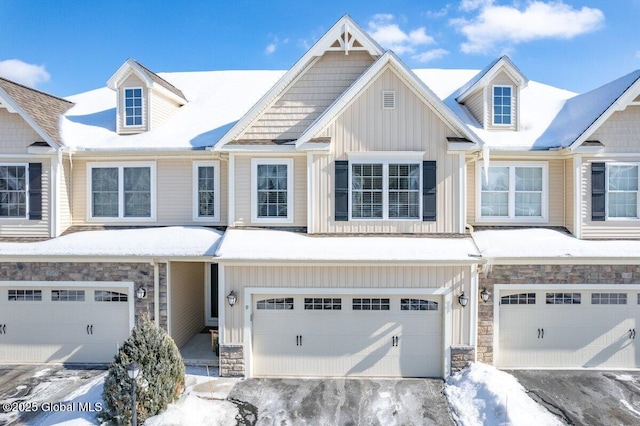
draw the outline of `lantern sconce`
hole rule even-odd
[[[136,291],[135,293],[137,298],[140,299],[146,299],[147,293],[146,289],[141,285],[140,285]]]
[[[467,296],[466,296],[464,292],[462,292],[458,297],[458,301],[459,303],[463,308],[467,306],[469,300]]]
[[[237,300],[237,296],[235,292],[235,291],[232,290],[226,297],[229,305],[232,306],[233,306],[236,304]]]
[[[481,300],[485,303],[487,303],[490,297],[490,292],[485,288],[484,287],[480,293]]]

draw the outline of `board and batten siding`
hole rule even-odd
[[[482,189],[477,186],[477,162],[472,162],[467,165],[467,222],[472,225],[511,226],[565,226],[565,215],[566,209],[565,200],[567,200],[566,191],[567,184],[565,180],[565,160],[560,159],[554,160],[528,160],[509,158],[497,158],[493,157],[491,161],[500,162],[506,162],[510,164],[517,164],[518,161],[527,162],[539,162],[548,164],[548,222],[527,222],[519,220],[517,222],[507,219],[503,222],[497,222],[494,220],[487,222],[476,218],[476,213],[479,191]],[[482,161],[479,166],[482,167]]]
[[[275,104],[266,110],[253,126],[246,130],[238,139],[297,139],[307,127],[373,63],[373,58],[366,52],[353,51],[346,55],[342,52],[327,52],[306,70],[300,78],[291,85]]]
[[[329,155],[314,155],[312,172],[315,185],[313,191],[316,203],[312,233],[452,233],[460,232],[464,225],[459,223],[459,195],[460,164],[459,156],[447,154],[447,136],[459,136],[448,125],[405,84],[392,69],[388,68],[344,110],[322,135],[331,137],[331,151]],[[423,160],[437,160],[437,221],[425,223],[421,220],[364,220],[334,221],[334,169],[336,160],[348,160],[348,152],[378,151],[384,159],[384,151],[404,151],[425,152]],[[382,91],[392,90],[396,92],[396,109],[382,110]]]
[[[149,90],[141,79],[134,73],[130,71],[119,84],[118,95],[118,130],[120,134],[133,133],[138,133],[149,130]],[[125,88],[141,88],[142,92],[143,122],[143,126],[125,126]]]
[[[169,286],[171,311],[170,318],[170,334],[178,347],[182,346],[203,329],[205,325],[204,313],[205,287],[205,264],[197,262],[171,262],[169,268]]]
[[[0,154],[27,154],[28,150],[28,146],[37,141],[42,141],[43,139],[19,114],[8,112],[5,108],[0,108]],[[0,162],[5,161],[0,158]]]
[[[286,266],[224,265],[224,287],[227,294],[233,289],[239,297],[236,307],[225,309],[224,336],[224,344],[243,343],[244,308],[250,301],[243,300],[245,287],[286,288],[322,288],[322,294],[332,294],[331,289],[346,288],[371,289],[371,294],[389,293],[393,288],[453,288],[456,295],[464,289],[469,292],[471,280],[471,269],[467,266],[372,266],[368,265],[358,266]],[[453,344],[469,344],[468,340],[471,309],[462,309],[458,303],[453,303],[451,312],[452,318]]]
[[[220,160],[220,201],[221,205],[219,222],[193,221],[194,206],[193,199],[194,195],[193,178],[193,161],[212,161],[211,157],[201,157],[199,158],[161,158],[156,160],[142,158],[136,159],[136,162],[156,162],[156,221],[135,221],[136,226],[153,225],[153,226],[188,225],[213,226],[226,224],[227,214],[228,163]],[[73,162],[73,193],[72,197],[74,225],[99,224],[130,224],[135,223],[126,220],[102,222],[98,220],[88,220],[89,209],[87,163],[101,163],[93,160],[88,161],[74,157]],[[126,166],[127,161],[111,159],[107,162],[114,162]]]
[[[150,91],[151,113],[151,118],[150,129],[156,128],[162,124],[172,114],[179,109],[180,106],[175,101],[171,100],[154,90]]]
[[[628,106],[625,110],[614,112],[609,119],[598,128],[588,139],[602,142],[605,146],[605,153],[640,153],[640,106]]]
[[[6,218],[0,219],[0,237],[15,238],[22,237],[43,238],[50,237],[51,231],[50,227],[52,186],[51,181],[51,159],[39,157],[35,160],[33,157],[15,158],[8,160],[4,160],[0,157],[0,163],[5,164],[10,164],[14,163],[21,164],[35,163],[42,163],[42,173],[41,177],[42,181],[42,220],[37,220]]]
[[[604,154],[596,158],[591,158],[583,157],[583,161],[581,170],[582,194],[581,216],[582,222],[582,239],[636,239],[640,238],[640,219],[628,219],[597,221],[595,222],[591,220],[591,163],[596,162],[640,162],[640,154],[636,157],[609,157]]]
[[[235,185],[235,218],[229,226],[250,226],[254,225],[263,226],[278,226],[278,224],[268,224],[263,223],[257,224],[252,223],[252,215],[251,208],[252,196],[251,192],[252,188],[252,158],[258,158],[249,156],[235,155],[235,174],[234,179]],[[307,160],[306,156],[284,156],[258,157],[261,159],[274,158],[281,159],[293,158],[294,166],[294,172],[293,177],[294,187],[293,202],[294,206],[293,217],[293,223],[283,223],[282,226],[290,226],[303,227],[307,226]]]

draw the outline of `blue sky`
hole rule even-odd
[[[640,67],[640,0],[457,0],[453,1],[379,0],[265,1],[226,0],[158,2],[152,1],[0,0],[0,75],[61,96],[65,96],[101,87],[129,56],[157,72],[244,69],[288,69],[328,29],[344,14],[348,14],[385,47],[393,49],[411,68],[456,68],[479,69],[506,52],[529,79],[580,92],[587,91]]]

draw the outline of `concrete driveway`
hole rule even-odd
[[[611,371],[607,372],[597,371],[557,371],[520,370],[507,372],[515,376],[528,392],[529,396],[562,418],[567,424],[584,425],[635,425],[640,424],[640,372]]]
[[[227,399],[233,401],[240,408],[241,424],[252,425],[385,425],[454,425],[443,393],[444,381],[435,379],[404,379],[400,380],[370,379],[248,379],[239,382],[234,386]]]
[[[77,388],[89,382],[96,376],[105,372],[105,367],[69,366],[55,365],[0,365],[0,425],[27,424],[41,413],[29,411],[33,407],[39,408],[42,403],[56,403],[62,401]],[[12,410],[8,412],[4,409],[6,403],[11,404],[6,407],[18,406],[14,403],[26,403],[33,404],[23,411]]]

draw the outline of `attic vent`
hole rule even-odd
[[[383,105],[383,109],[394,109],[396,104],[395,91],[383,91],[382,95],[383,99],[382,98]]]

